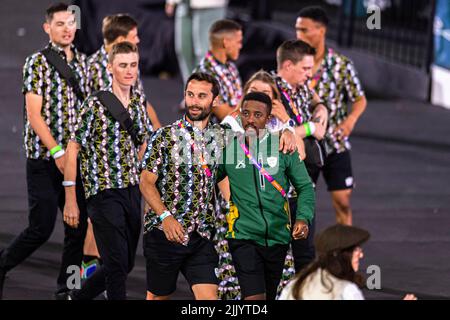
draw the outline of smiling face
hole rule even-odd
[[[194,121],[200,121],[204,120],[211,114],[213,101],[212,84],[206,81],[200,81],[192,79],[187,85],[185,93],[186,115],[189,120]]]
[[[76,23],[75,16],[72,12],[68,11],[60,11],[54,13],[52,19],[44,23],[44,31],[48,34],[51,41],[57,45],[62,47],[66,47],[71,45],[74,39],[76,30]]]
[[[245,100],[241,108],[241,115],[242,125],[247,135],[259,135],[261,130],[265,129],[266,124],[269,119],[270,113],[268,112],[268,108],[265,103],[259,101],[249,100]]]
[[[129,53],[124,53],[116,54],[112,62],[108,64],[107,69],[111,72],[113,76],[113,80],[122,86],[133,86],[136,82],[138,71],[139,55],[135,52],[131,52]]]

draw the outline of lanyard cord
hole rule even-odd
[[[257,169],[260,173],[263,176],[279,191],[284,198],[288,197],[286,192],[282,187],[262,166],[253,156],[250,152],[243,139],[241,137],[240,145],[245,154],[250,161]]]
[[[212,174],[203,156],[203,152],[199,154],[201,165],[207,177],[209,178],[213,175]],[[178,123],[178,127],[181,128],[186,128],[185,124],[181,121]],[[191,148],[195,155],[195,146],[194,139],[191,143]]]
[[[299,113],[293,101],[289,95],[285,90],[280,88],[280,90],[289,104],[295,116],[295,121],[296,119],[297,124],[301,125],[303,121],[302,122],[302,117]]]

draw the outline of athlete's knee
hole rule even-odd
[[[192,288],[194,295],[196,300],[218,300],[218,287],[217,285],[209,284],[200,285],[202,284],[198,285],[194,285]]]
[[[334,195],[333,198],[333,202],[335,207],[338,212],[342,212],[344,214],[348,214],[351,212],[350,193],[346,193],[344,194]]]
[[[26,231],[27,232],[29,237],[32,238],[37,242],[41,244],[45,243],[51,236],[53,232],[54,228],[54,224],[50,223],[46,224],[44,224],[34,225],[30,226]]]
[[[336,206],[338,210],[341,214],[350,214],[351,212],[351,210],[350,201],[343,201],[339,202],[340,201],[336,202]]]
[[[244,300],[266,300],[266,294],[262,293],[263,294],[258,294],[244,297]]]
[[[169,295],[165,296],[159,296],[154,294],[149,291],[147,291],[146,301],[147,300],[169,300],[170,296]]]

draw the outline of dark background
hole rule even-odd
[[[405,92],[397,97],[386,96],[382,91],[375,95],[370,93],[368,108],[358,124],[351,139],[353,146],[352,158],[356,185],[352,200],[355,224],[368,229],[373,236],[364,247],[365,257],[362,262],[362,272],[372,263],[381,267],[382,287],[413,292],[424,299],[430,295],[450,297],[450,165],[450,111],[432,105]],[[27,200],[24,151],[22,145],[22,131],[23,97],[21,93],[22,67],[26,56],[46,45],[48,39],[42,29],[44,11],[51,1],[23,1],[3,0],[0,4],[0,159],[0,248],[4,246],[27,225]],[[126,1],[121,11],[134,12],[141,23],[140,34],[144,52],[141,56],[146,62],[142,64],[145,69],[144,85],[146,92],[164,124],[168,124],[178,118],[177,107],[182,98],[182,83],[176,72],[176,61],[162,52],[173,52],[172,35],[172,20],[164,17],[161,6],[153,6],[147,1]],[[63,230],[60,217],[53,235],[48,242],[21,265],[8,274],[4,294],[5,299],[51,299],[54,290],[60,257]],[[243,65],[247,54],[253,52],[263,61],[274,62],[273,44],[281,40],[285,32],[293,34],[292,27],[297,9],[309,1],[295,1],[295,10],[277,10],[272,13],[273,20],[247,21],[246,38],[256,37],[261,40],[246,44],[239,64]],[[415,78],[409,75],[409,81],[419,83],[421,74],[427,75],[427,70],[406,62],[402,63],[386,57],[375,51],[346,45],[345,38],[341,49],[364,61],[370,61],[357,66],[365,87],[370,86],[370,81],[393,87],[399,87],[388,75],[390,67],[401,67],[420,75]],[[145,296],[145,269],[142,247],[139,246],[136,267],[129,277],[128,286],[129,298],[142,300]],[[334,214],[325,184],[321,178],[317,192],[317,222],[319,231],[334,222]],[[368,299],[399,299],[400,295],[372,291],[364,293]],[[193,298],[185,282],[181,277],[175,299]],[[378,78],[372,69],[367,69],[366,63],[372,65],[377,58],[384,61],[383,77]],[[240,9],[232,3],[230,13],[237,12],[248,19],[251,15],[250,9]],[[102,2],[102,13],[113,9],[114,1]],[[258,26],[271,27],[272,33],[259,33]],[[141,5],[145,5],[154,12],[149,17]],[[398,52],[394,50],[395,54],[407,59],[407,51]],[[145,43],[151,45],[156,42],[162,46],[144,48]],[[379,32],[387,39],[388,30],[383,29]],[[155,23],[154,16],[160,16],[163,22]],[[276,1],[277,6],[286,5],[287,1]],[[329,10],[340,11],[336,6],[330,6]],[[257,64],[247,64],[252,68],[260,68]],[[169,72],[169,79],[165,78],[163,71]],[[89,35],[95,39],[98,32]],[[89,22],[82,20],[83,27]],[[96,12],[88,10],[94,17]],[[101,24],[100,17],[95,23]],[[417,86],[410,86],[418,91]]]

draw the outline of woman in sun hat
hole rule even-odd
[[[316,244],[317,255],[316,259],[294,278],[284,289],[279,300],[363,300],[364,298],[360,288],[364,286],[364,278],[358,273],[359,267],[359,260],[364,257],[361,245],[369,239],[370,235],[368,231],[357,227],[337,224],[326,229],[316,237],[315,246]],[[417,299],[413,294],[409,294],[404,297],[405,300],[415,300]]]

